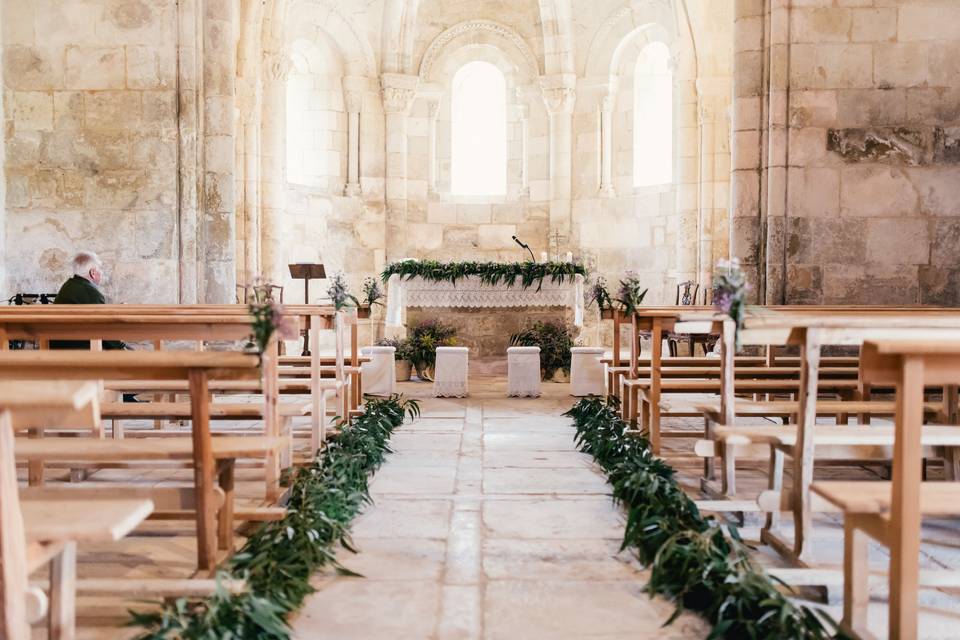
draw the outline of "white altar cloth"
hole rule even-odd
[[[580,328],[583,324],[584,308],[584,279],[582,275],[565,278],[563,282],[552,282],[549,277],[545,278],[539,290],[537,282],[525,290],[518,279],[511,287],[502,283],[495,286],[483,284],[478,276],[470,276],[458,281],[455,285],[449,282],[433,282],[418,277],[407,279],[395,274],[388,280],[386,325],[396,327],[405,325],[405,311],[407,307],[494,308],[543,307],[566,307],[574,310],[574,325]]]

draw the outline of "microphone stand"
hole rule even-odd
[[[532,251],[529,246],[521,241],[515,236],[511,238],[521,247],[527,250],[530,254],[530,262],[537,262]]]

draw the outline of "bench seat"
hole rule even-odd
[[[895,412],[895,402],[884,400],[834,400],[824,399],[817,402],[817,416],[827,416],[841,414],[867,414],[877,416],[892,416]],[[797,414],[800,402],[789,400],[759,401],[747,400],[736,400],[734,412],[739,416],[770,417],[787,417]],[[721,405],[720,399],[692,403],[700,414],[715,422],[722,422]],[[942,410],[940,403],[925,403],[925,410],[931,414],[939,414]],[[666,402],[661,402],[662,408]]]
[[[814,443],[819,446],[830,445],[857,445],[892,446],[894,442],[894,426],[885,425],[817,425],[814,430]],[[759,425],[755,426],[717,426],[714,430],[714,438],[729,445],[767,444],[786,447],[791,447],[797,443],[797,429],[795,425],[769,426]],[[924,425],[920,439],[923,446],[933,446],[960,447],[960,426]]]
[[[71,541],[80,543],[108,541],[115,542],[126,536],[150,515],[154,508],[154,503],[148,499],[115,499],[93,500],[72,499],[66,500],[26,500],[20,502],[27,542],[52,542]]]
[[[29,439],[19,438],[15,440],[15,456],[17,460],[34,460],[50,462],[118,462],[164,460],[193,461],[193,440],[186,438],[167,438],[127,440],[112,440],[65,438]],[[277,452],[289,445],[289,438],[256,436],[249,437],[235,436],[223,436],[212,438],[212,450],[214,459],[262,458],[268,454]]]
[[[191,419],[191,407],[189,403],[179,402],[162,402],[116,403],[101,403],[101,417],[105,419]],[[224,419],[250,420],[263,418],[263,405],[259,403],[210,403],[209,408],[210,419]],[[310,402],[278,403],[278,409],[281,417],[310,416]]]
[[[789,393],[797,392],[799,388],[799,380],[793,379],[758,380],[748,379],[735,381],[735,391],[739,393],[772,393],[776,392]],[[676,379],[661,380],[661,393],[719,393],[721,388],[720,379],[698,380]],[[819,380],[819,388],[821,392],[840,391],[854,391],[859,389],[859,383],[855,380]],[[621,381],[624,386],[638,391],[642,393],[648,390],[651,384],[650,379],[632,379]]]
[[[886,514],[890,512],[892,497],[892,483],[887,481],[826,481],[812,483],[811,488],[812,492],[820,496],[846,513],[859,514]],[[939,516],[960,515],[960,484],[949,482],[922,482],[920,508],[924,515]]]

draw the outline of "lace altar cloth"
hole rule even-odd
[[[547,277],[539,289],[536,283],[525,290],[518,280],[512,287],[502,284],[494,286],[482,284],[480,277],[472,276],[458,281],[455,285],[449,282],[432,282],[421,278],[403,279],[395,273],[388,281],[387,326],[403,326],[405,317],[405,308],[410,307],[433,308],[441,307],[462,308],[566,307],[574,309],[574,326],[582,327],[584,311],[584,278],[580,275],[565,279],[562,283],[554,283]]]

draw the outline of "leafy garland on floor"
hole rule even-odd
[[[221,585],[213,596],[198,602],[182,599],[153,612],[133,612],[129,626],[145,628],[137,640],[238,640],[247,639],[278,640],[291,638],[285,616],[301,606],[306,596],[314,590],[308,580],[319,569],[330,565],[342,574],[355,575],[335,560],[336,543],[353,552],[349,534],[349,523],[370,500],[368,480],[390,451],[388,442],[392,432],[402,424],[407,414],[414,420],[419,414],[419,403],[396,395],[385,399],[367,398],[364,413],[342,428],[338,436],[330,441],[321,458],[309,466],[296,468],[290,479],[290,497],[284,519],[262,525],[218,577],[218,584],[237,576],[247,580],[248,591],[232,595]]]
[[[627,523],[621,549],[633,548],[642,564],[651,567],[651,579],[644,589],[649,593],[665,596],[676,604],[676,610],[666,624],[672,623],[684,610],[696,611],[714,626],[710,638],[785,638],[803,640],[834,638],[836,624],[827,614],[794,603],[781,593],[773,579],[750,560],[748,551],[734,527],[722,526],[712,519],[703,517],[693,502],[674,479],[674,469],[653,454],[646,438],[626,434],[626,424],[620,419],[616,398],[607,402],[592,396],[581,400],[565,415],[573,418],[578,449],[592,456],[608,475],[615,500],[627,510]]]
[[[553,262],[540,263],[531,261],[507,263],[489,262],[456,262],[444,263],[437,261],[406,260],[389,264],[384,270],[381,276],[386,283],[392,275],[400,275],[403,280],[417,277],[434,282],[448,282],[454,285],[458,281],[471,276],[479,277],[484,285],[495,286],[502,283],[511,288],[518,278],[524,290],[537,284],[537,291],[541,288],[544,280],[550,278],[551,282],[560,283],[577,275],[586,275],[586,268],[581,264],[566,262]]]

